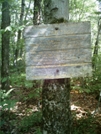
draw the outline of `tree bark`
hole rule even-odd
[[[71,134],[71,118],[70,101],[70,79],[68,78],[66,79],[61,79],[45,80],[43,85],[42,96],[42,101],[43,123],[43,134]],[[60,23],[66,21],[68,21],[68,16],[69,18],[68,11],[68,6],[69,0],[44,0],[44,23],[48,24],[49,23]]]
[[[71,134],[71,118],[70,101],[70,79],[57,79],[53,80],[45,80],[43,86],[42,99],[43,99],[42,103],[43,121],[43,134]]]
[[[20,42],[22,31],[20,30],[18,31],[17,42],[17,47],[15,51],[15,57],[16,63],[17,65],[17,61],[19,54],[21,58],[22,52],[22,47]],[[20,16],[19,25],[20,27],[23,23],[24,11],[25,4],[25,0],[22,0],[21,3],[21,12]]]
[[[50,24],[55,23],[67,22],[69,18],[69,0],[44,0],[44,18],[43,16],[44,20],[44,23],[47,24],[52,23]]]
[[[5,90],[8,90],[9,88],[9,49],[10,37],[10,33],[7,29],[7,31],[4,31],[2,34],[2,51],[1,55],[2,59],[1,74],[1,88]],[[2,2],[2,20],[1,29],[5,30],[8,25],[9,27],[10,23],[10,13],[9,11],[10,7],[8,1],[9,0],[4,0],[6,1]]]
[[[25,24],[26,23],[27,15],[28,17],[28,12],[30,9],[31,4],[32,0],[30,0],[29,3],[28,8],[27,6],[26,13],[24,19]]]
[[[33,21],[34,26],[35,25],[39,25],[40,24],[40,20],[41,14],[40,16],[41,8],[41,1],[43,0],[34,0],[34,8]]]
[[[97,70],[96,69],[96,59],[98,55],[99,45],[99,37],[101,28],[100,19],[98,21],[98,30],[96,39],[93,53],[93,64],[92,65],[93,69]]]
[[[100,20],[99,18],[98,25],[98,30],[96,40],[94,48],[93,56],[96,55],[98,55],[98,51],[99,39],[100,32],[101,28]]]

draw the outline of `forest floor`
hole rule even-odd
[[[98,100],[94,99],[96,98],[96,94],[80,93],[79,90],[74,90],[72,91],[71,92],[71,107],[72,115],[74,115],[73,121],[73,125],[76,129],[77,126],[79,128],[74,131],[79,131],[81,132],[73,133],[74,134],[79,134],[77,133],[86,134],[101,134],[101,103],[100,106]]]
[[[24,89],[23,88],[15,90],[15,96],[14,93],[12,99],[20,100],[16,102],[16,104],[13,109],[10,110],[10,113],[8,113],[9,118],[5,117],[7,116],[7,111],[5,115],[4,113],[4,118],[6,118],[6,122],[7,122],[2,129],[2,130],[6,132],[9,127],[10,132],[12,132],[8,134],[41,134],[40,132],[41,118],[38,118],[42,116],[40,115],[42,106],[41,105],[41,100],[40,96],[41,95],[37,96],[38,95],[35,90],[36,95],[34,92],[33,90],[29,89]],[[96,95],[94,94],[88,94],[84,92],[78,92],[80,91],[76,89],[74,90],[75,89],[71,90],[71,108],[73,120],[73,126],[74,130],[73,130],[72,134],[101,134],[101,106],[100,109],[94,114],[93,114],[98,104],[98,101],[94,98],[96,98]],[[36,96],[33,96],[33,94],[34,94]],[[19,130],[19,131],[17,130],[18,128]],[[4,134],[2,133],[0,133],[0,134]],[[3,115],[2,116],[3,118]]]

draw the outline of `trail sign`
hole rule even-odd
[[[29,26],[25,28],[24,33],[25,42],[26,54],[25,58],[26,60],[26,77],[28,80],[43,79],[51,79],[64,78],[79,77],[89,75],[91,75],[92,70],[91,59],[91,37],[90,22],[81,22],[77,23],[67,22],[69,23],[51,24],[35,26]]]

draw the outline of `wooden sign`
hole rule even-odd
[[[91,37],[90,22],[86,22],[74,23],[68,22],[70,23],[52,24],[43,25],[35,26],[29,26],[25,28],[24,33],[25,42],[26,54],[26,77],[28,80],[43,79],[51,79],[64,78],[79,77],[89,75],[91,75],[92,70],[91,55]]]

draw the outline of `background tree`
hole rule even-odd
[[[43,0],[34,0],[34,9],[33,20],[33,24],[36,25],[40,24],[41,14],[41,1]]]
[[[20,26],[20,20],[22,4],[21,5],[22,0],[0,0],[0,24],[5,24],[5,28],[0,29],[0,67],[0,71],[4,71],[5,77],[3,74],[2,83],[7,86],[10,81],[10,91],[14,91],[11,95],[9,91],[3,94],[4,90],[0,90],[0,117],[2,113],[3,117],[1,122],[1,116],[0,118],[0,133],[4,134],[19,133],[25,134],[26,133],[40,133],[40,125],[42,124],[41,119],[41,98],[42,86],[39,81],[27,81],[25,71],[25,64],[22,64],[25,62],[24,55],[25,51],[24,50],[24,44],[22,34],[24,28],[28,25],[33,25],[33,10],[35,7],[34,0],[25,0],[24,11],[22,22]],[[71,94],[76,97],[79,93],[84,91],[85,95],[87,95],[87,92],[91,93],[94,92],[93,96],[98,92],[101,87],[101,34],[99,29],[99,35],[97,39],[98,31],[100,25],[100,21],[98,27],[98,22],[101,16],[101,10],[98,11],[98,7],[100,6],[98,1],[101,1],[101,0],[69,0],[69,21],[75,21],[73,22],[84,21],[91,21],[91,28],[92,48],[92,52],[94,52],[94,48],[96,41],[98,38],[97,54],[94,65],[96,65],[96,70],[94,70],[94,75],[89,79],[87,78],[85,83],[86,87],[81,88],[80,83],[81,78],[77,79],[71,79],[72,88],[75,93]],[[78,114],[74,115],[73,111],[74,119],[73,130],[72,134],[79,133],[77,134],[88,133],[101,133],[100,116],[96,118],[96,114],[93,119],[89,116],[88,109],[90,110],[92,103],[89,99],[90,106],[85,113],[80,109],[75,110]],[[63,109],[64,105],[61,107],[62,103],[62,98],[65,100],[70,97],[65,97],[70,94],[66,94],[64,98],[65,91],[68,93],[65,89],[62,97],[61,95],[60,86],[62,84],[61,89],[67,87],[62,85],[66,82],[69,90],[70,82],[67,80],[60,79],[55,82],[59,88],[59,91],[57,88],[51,97],[56,98],[55,103],[57,99],[61,102],[59,106]],[[40,10],[47,11],[43,16],[47,15],[44,19],[44,23],[52,23],[47,21],[48,15],[55,15],[57,11],[57,7],[53,7],[56,4],[51,5],[52,0],[42,0],[41,4],[45,5],[45,9]],[[52,88],[54,90],[53,82],[49,80],[49,82],[45,80],[44,86],[43,95],[47,97],[42,99],[45,101],[49,96],[52,91],[49,92],[48,88]],[[49,117],[49,121],[53,114],[54,121],[53,119],[53,124],[59,114],[55,113],[51,114],[46,111],[49,111],[46,102],[42,102],[46,107],[46,109],[43,109],[45,118],[46,118],[46,114]],[[85,105],[88,101],[88,97],[84,96],[83,100],[83,93],[81,93],[76,103],[80,104],[79,101],[85,102]],[[5,108],[8,109],[12,108],[13,99],[17,98],[18,103],[21,102],[20,104],[16,105],[18,109],[4,110]],[[6,58],[6,62],[2,64],[9,64],[9,69],[7,65],[5,70],[1,68],[2,63],[1,56],[4,52],[3,60]],[[6,41],[7,36],[5,35],[10,35],[10,39],[9,50],[8,48],[8,44],[4,43],[2,48],[2,41]],[[7,14],[3,15],[5,11],[10,8],[10,14],[7,20]],[[19,41],[19,47],[18,44],[18,35],[19,29],[21,32],[21,37]],[[83,115],[84,119],[76,117],[76,115],[79,115],[78,111],[81,111],[79,116]],[[18,47],[18,55],[16,59],[15,55],[15,52]],[[34,9],[39,16],[40,13],[38,8]],[[60,117],[64,112],[63,117],[66,112],[60,110]],[[7,25],[9,18],[11,18],[11,23]],[[4,3],[8,3],[3,10],[2,10],[4,6],[3,2]],[[48,125],[48,128],[46,125],[43,127],[47,127],[48,130],[52,127]],[[16,69],[16,61],[17,59],[18,65]],[[54,0],[54,2],[58,2],[61,0]],[[5,71],[7,69],[11,70],[5,73]],[[0,77],[0,88],[1,86],[1,75]],[[1,105],[6,104],[6,106],[4,105],[3,110]],[[51,6],[52,7],[51,13],[49,10]],[[92,94],[90,94],[92,99],[94,100]],[[7,47],[6,52],[3,48]],[[9,74],[9,79],[7,82],[7,78]],[[5,20],[6,24],[1,21]],[[85,107],[81,104],[82,109]],[[9,59],[7,54],[9,51]],[[65,105],[68,105],[67,100]],[[38,3],[40,0],[36,0]],[[35,83],[35,82],[37,82],[37,87]],[[7,89],[6,87],[1,89]],[[5,96],[9,94],[9,97]],[[96,129],[98,131],[92,131]],[[59,85],[58,83],[63,83]],[[35,108],[37,110],[34,112]],[[89,123],[90,125],[92,127],[89,127]],[[62,19],[60,22],[62,22],[63,18]],[[66,126],[64,125],[63,129]],[[50,4],[46,4],[49,2]],[[25,106],[27,103],[27,107]],[[53,104],[50,106],[54,106]]]
[[[2,37],[2,53],[1,51],[2,59],[1,74],[1,85],[2,89],[8,90],[9,88],[9,53],[10,37],[9,27],[10,25],[10,7],[9,2],[8,0],[4,0],[2,3],[2,20],[1,29],[3,30]]]
[[[18,31],[17,40],[17,46],[15,52],[15,60],[17,65],[17,61],[18,57],[22,57],[22,46],[20,40],[22,36],[22,32],[20,28]],[[19,26],[22,26],[24,21],[23,19],[24,17],[24,10],[25,4],[25,0],[22,0],[21,3],[21,10],[19,22]]]

